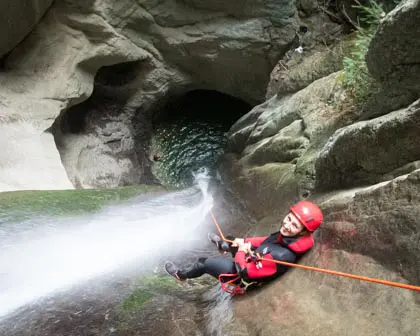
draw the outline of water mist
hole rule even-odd
[[[200,228],[212,205],[212,197],[207,194],[208,179],[205,174],[200,174],[196,177],[196,186],[177,192],[169,193],[146,201],[135,198],[123,204],[106,208],[99,213],[74,219],[59,220],[36,218],[20,223],[3,223],[0,228],[0,317],[5,316],[17,309],[59,291],[67,290],[86,281],[100,277],[114,270],[126,270],[135,265],[138,260],[145,259],[151,261],[158,256],[159,250],[171,254],[178,253],[194,240],[194,235]]]

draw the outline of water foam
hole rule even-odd
[[[63,290],[129,265],[146,256],[149,261],[157,255],[156,251],[163,250],[175,253],[187,245],[188,241],[193,239],[192,233],[199,228],[212,205],[212,197],[207,192],[208,180],[205,175],[199,174],[196,178],[199,186],[172,193],[146,201],[133,200],[128,203],[114,206],[92,216],[57,222],[50,220],[41,224],[35,219],[19,224],[4,224],[0,228],[0,316],[5,316],[18,308],[59,290]]]

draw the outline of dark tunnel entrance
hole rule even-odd
[[[238,98],[213,90],[192,90],[181,96],[168,101],[165,106],[155,113],[153,123],[155,127],[163,123],[173,122],[174,120],[195,121],[207,122],[211,124],[217,124],[222,126],[224,131],[228,131],[231,126],[241,117],[249,111],[252,107],[251,105]]]
[[[235,122],[253,107],[249,104],[239,99],[217,91],[209,90],[192,90],[183,95],[169,100],[164,106],[154,113],[153,122],[153,134],[151,144],[151,155],[154,162],[152,170],[155,176],[165,185],[176,187],[185,187],[193,183],[193,174],[205,169],[213,176],[216,172],[217,162],[225,147],[227,139],[226,133]]]
[[[57,119],[52,128],[55,139],[62,161],[73,184],[77,187],[111,187],[138,184],[152,184],[159,183],[171,187],[187,187],[193,183],[193,173],[205,168],[214,175],[218,159],[223,152],[227,141],[226,133],[235,122],[252,108],[248,103],[223,93],[210,90],[194,90],[178,96],[169,96],[165,103],[152,111],[127,105],[127,97],[118,95],[119,91],[112,90],[95,80],[95,87],[91,97],[85,101],[68,109]]]

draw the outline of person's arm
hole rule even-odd
[[[251,243],[252,248],[256,249],[257,248],[261,245],[263,241],[264,241],[269,237],[267,236],[263,236],[259,237],[252,237],[244,238],[244,242],[247,243]]]
[[[288,267],[268,260],[262,260],[258,262],[250,261],[247,257],[246,253],[242,251],[238,251],[235,257],[235,260],[240,276],[244,278],[245,281],[263,280],[267,278],[271,278],[282,274],[287,271]],[[286,248],[279,245],[275,245],[270,252],[262,257],[265,259],[277,260],[289,262],[293,262],[296,260],[296,256],[293,252]]]

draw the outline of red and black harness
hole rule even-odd
[[[289,267],[275,263],[277,261],[295,262],[297,257],[311,249],[314,244],[312,236],[283,237],[279,232],[277,232],[267,237],[254,237],[245,239],[246,244],[251,242],[252,254],[247,254],[238,251],[235,255],[235,263],[238,273],[226,274],[220,274],[218,278],[223,290],[233,295],[244,294],[247,289],[261,284],[266,281],[271,280],[286,272]]]

